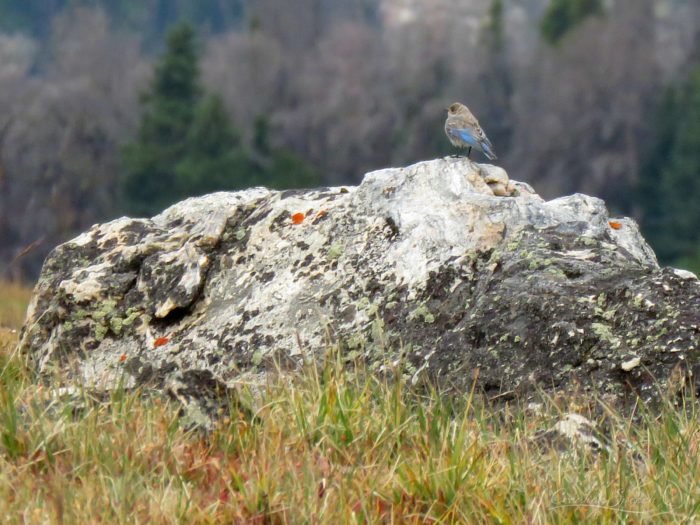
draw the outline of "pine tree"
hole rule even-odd
[[[603,10],[602,0],[552,0],[544,14],[540,24],[540,31],[544,39],[550,44],[556,44],[569,32],[590,16],[602,14]]]
[[[640,177],[639,200],[643,207],[642,227],[647,237],[662,261],[670,263],[681,259],[700,270],[700,205],[700,107],[700,67],[696,67],[682,86],[670,89],[666,96],[653,127],[656,133],[655,144]],[[695,260],[688,263],[688,258]]]
[[[287,149],[281,148],[275,148],[271,146],[269,136],[269,123],[267,118],[261,116],[256,119],[253,140],[253,150],[252,155],[255,163],[254,178],[256,185],[263,185],[275,189],[298,188],[307,188],[320,185],[320,176],[313,170],[297,155]]]
[[[217,95],[210,95],[201,102],[197,109],[196,114],[188,135],[186,157],[176,166],[176,183],[178,194],[184,196],[199,195],[215,191],[239,189],[254,185],[253,175],[254,167],[249,156],[242,147],[238,132],[233,128],[226,113],[222,98]]]
[[[504,11],[503,0],[492,0],[489,10],[489,15],[487,28],[489,37],[488,44],[493,53],[502,53],[505,44],[504,31]]]
[[[190,131],[194,118],[194,111],[201,98],[202,89],[199,84],[198,59],[193,28],[184,22],[171,30],[167,38],[167,48],[155,69],[155,76],[149,91],[143,97],[144,113],[136,141],[127,145],[124,151],[124,161],[127,171],[123,184],[124,195],[127,207],[133,212],[141,214],[150,214],[173,202],[183,195],[181,185],[177,184],[176,168],[187,153]]]
[[[181,24],[169,33],[166,51],[156,67],[155,77],[149,91],[143,98],[145,111],[136,140],[124,149],[124,160],[127,170],[123,183],[123,191],[127,208],[136,213],[150,215],[183,198],[221,190],[234,190],[263,185],[273,188],[306,187],[318,185],[319,178],[300,157],[287,150],[271,147],[269,139],[269,126],[266,119],[261,118],[256,122],[252,147],[246,147],[230,121],[220,96],[204,94],[199,82],[198,59],[193,30],[189,25]]]
[[[503,0],[492,0],[489,10],[489,16],[482,35],[482,41],[485,48],[484,55],[488,60],[488,67],[483,70],[479,79],[484,91],[484,104],[481,110],[483,120],[489,122],[489,135],[501,150],[508,150],[512,134],[512,127],[509,120],[512,110],[513,79],[512,66],[509,62],[506,41]]]

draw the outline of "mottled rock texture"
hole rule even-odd
[[[251,380],[278,365],[288,369],[336,344],[349,359],[365,358],[378,373],[399,360],[406,362],[406,374],[414,383],[428,378],[454,390],[469,390],[474,380],[488,396],[506,399],[538,389],[591,392],[617,399],[654,396],[659,386],[682,385],[699,377],[700,285],[693,275],[660,268],[633,220],[610,218],[602,200],[578,194],[545,202],[527,185],[510,181],[502,169],[461,159],[447,158],[367,174],[360,186],[277,192],[260,188],[234,193],[217,193],[180,202],[152,219],[123,218],[97,226],[55,249],[46,260],[28,314],[21,344],[41,374],[58,368],[93,388],[108,388],[121,381],[128,386],[156,382],[180,397],[200,381],[211,392],[225,391],[239,380]]]

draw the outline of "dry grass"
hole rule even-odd
[[[20,284],[4,282],[0,281],[0,328],[12,328],[19,329],[24,319],[28,302],[32,290]]]
[[[182,429],[176,407],[169,402],[116,392],[109,404],[50,403],[49,391],[37,386],[20,357],[12,352],[14,335],[6,333],[0,345],[0,502],[4,523],[608,523],[685,523],[697,521],[700,508],[700,423],[692,406],[683,411],[667,410],[659,417],[633,426],[621,418],[612,418],[612,437],[631,446],[606,454],[562,453],[533,446],[531,436],[554,421],[559,409],[552,404],[539,416],[515,409],[494,414],[475,405],[469,398],[451,401],[433,392],[422,397],[397,382],[391,384],[347,370],[333,357],[319,370],[311,367],[293,381],[274,381],[255,396],[256,419],[237,413],[208,437]]]

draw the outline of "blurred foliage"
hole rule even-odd
[[[488,42],[494,50],[501,51],[505,43],[504,34],[504,11],[503,0],[492,0],[489,10],[489,13],[487,29],[491,37],[490,41]]]
[[[248,175],[248,183],[243,183],[238,187],[242,188],[260,185],[276,189],[299,188],[305,188],[319,186],[322,182],[319,174],[308,165],[301,157],[286,149],[273,147],[270,143],[269,122],[266,117],[260,116],[256,120],[251,156],[251,170]]]
[[[146,43],[152,45],[162,41],[163,36],[169,27],[181,20],[187,20],[209,32],[216,33],[238,26],[244,17],[243,0],[198,0],[194,2],[190,0],[0,0],[0,30],[12,32],[22,30],[41,40],[45,39],[50,33],[52,19],[66,7],[98,7],[104,9],[117,27],[142,34]]]
[[[94,224],[127,213],[149,214],[186,195],[259,185],[277,188],[317,185],[339,185],[359,182],[366,171],[411,163],[454,153],[442,130],[446,105],[460,99],[476,112],[497,151],[499,164],[515,179],[530,182],[545,199],[580,191],[603,198],[614,212],[646,218],[648,227],[676,202],[688,207],[686,199],[657,198],[654,184],[662,170],[677,170],[681,160],[668,167],[674,132],[655,138],[665,126],[660,121],[653,129],[648,115],[660,105],[668,86],[681,84],[700,36],[700,2],[655,0],[529,0],[525,3],[500,0],[295,0],[0,0],[0,263],[7,278],[20,279],[35,276],[49,249]],[[192,56],[166,64],[166,30],[179,20],[188,20],[202,41],[192,45]],[[656,166],[647,172],[647,201],[632,192],[653,142],[659,143]],[[694,252],[695,241],[663,258],[666,262]]]
[[[540,30],[543,37],[549,44],[556,44],[570,31],[588,17],[594,15],[603,13],[602,0],[552,0],[547,9],[541,21]]]
[[[124,151],[124,160],[127,170],[123,185],[127,207],[137,214],[150,214],[172,203],[182,196],[182,188],[176,182],[176,166],[187,157],[188,139],[195,114],[195,109],[201,97],[202,89],[199,84],[198,61],[193,28],[184,22],[172,29],[167,38],[167,50],[156,65],[155,76],[149,91],[143,96],[144,114],[142,118],[137,140],[127,145]]]
[[[684,267],[700,269],[700,192],[700,65],[693,68],[684,84],[668,89],[654,122],[655,142],[640,176],[639,202],[644,211],[642,226],[645,234],[662,261],[669,262],[681,259]]]
[[[241,141],[239,132],[232,126],[220,95],[205,94],[199,80],[198,53],[194,30],[188,23],[181,23],[168,32],[167,49],[155,67],[155,76],[149,91],[143,95],[144,112],[137,139],[124,148],[124,161],[128,171],[122,184],[126,207],[136,214],[150,215],[183,198],[223,190],[234,190],[260,185],[276,188],[300,187],[318,185],[321,179],[298,157],[287,150],[270,147],[266,119],[259,119],[252,148],[246,147]]]
[[[673,261],[673,266],[677,268],[688,270],[700,276],[700,248],[693,253],[693,254],[688,256],[682,257]]]
[[[69,1],[67,0],[0,0],[0,30],[8,32],[12,32],[20,30],[30,33],[35,36],[46,36],[50,30],[51,21],[55,15],[61,11]]]
[[[226,113],[221,98],[217,95],[210,95],[201,102],[196,113],[188,134],[185,155],[175,168],[175,179],[177,195],[182,197],[194,194],[200,194],[232,188],[231,173],[245,173],[250,165],[248,159],[240,147],[240,138],[238,133],[232,126]]]

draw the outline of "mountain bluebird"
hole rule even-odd
[[[496,156],[493,151],[493,147],[476,118],[467,107],[460,103],[454,103],[447,109],[448,115],[445,124],[445,131],[451,143],[455,146],[460,147],[469,147],[468,158],[472,148],[479,150],[490,160],[495,160]]]

